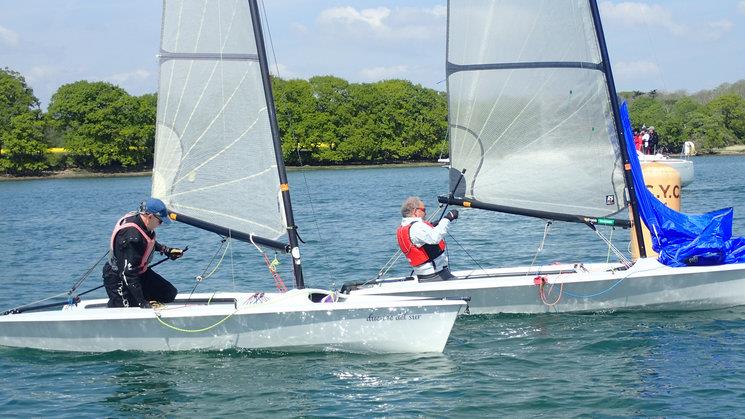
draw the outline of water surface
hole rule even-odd
[[[459,318],[443,355],[278,354],[247,351],[146,353],[75,354],[0,348],[0,364],[4,385],[0,389],[0,411],[7,416],[342,416],[580,416],[730,416],[745,409],[745,308],[687,313],[620,313],[581,315],[499,315]],[[0,310],[64,291],[105,253],[112,223],[149,193],[150,178],[65,179],[0,182]],[[372,278],[394,253],[400,202],[411,193],[422,196],[430,209],[436,207],[436,196],[447,192],[445,168],[383,168],[290,172],[290,181],[301,237],[307,285],[334,289],[345,281]],[[543,221],[473,210],[463,210],[448,239],[453,269],[553,262],[605,261],[609,249],[584,226],[556,223],[550,228],[543,252],[536,252],[545,232]],[[696,181],[684,189],[683,210],[700,213],[724,206],[735,206],[735,233],[745,234],[745,157],[695,157]],[[193,289],[196,276],[209,271],[213,255],[221,256],[219,236],[176,223],[159,230],[159,240],[173,246],[191,246],[183,260],[161,264],[157,269],[184,292]],[[273,281],[255,247],[234,242],[216,273],[198,286],[197,291],[228,290],[272,290]],[[620,249],[627,249],[628,231],[604,231]],[[101,284],[98,268],[81,287],[82,291]],[[409,268],[400,259],[388,275],[408,274]],[[290,284],[289,261],[283,259],[281,275]]]

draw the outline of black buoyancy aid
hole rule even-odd
[[[399,226],[397,230],[397,239],[400,248],[413,267],[417,267],[429,262],[431,262],[444,253],[446,247],[444,239],[437,244],[426,244],[420,247],[413,244],[411,240],[410,233],[411,227],[417,220],[407,225]],[[421,221],[426,224],[432,227],[431,223],[427,221]]]

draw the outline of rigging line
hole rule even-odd
[[[613,252],[619,259],[621,263],[627,266],[631,264],[630,260],[614,245],[601,233],[597,229],[593,229],[600,238],[609,246],[609,250],[613,251]]]
[[[527,272],[531,272],[532,269],[535,264],[536,261],[539,253],[543,251],[548,234],[549,229],[552,224],[552,220],[548,220],[545,225],[544,228],[543,236],[531,262],[531,264]]]
[[[464,246],[459,243],[451,233],[448,233],[448,235],[466,254],[482,271],[486,271],[485,270],[477,260],[466,250]]]
[[[75,291],[87,278],[90,274],[95,268],[102,261],[109,255],[110,251],[111,250],[107,250],[107,251],[94,265],[89,268],[73,286],[68,292],[68,295],[72,295]]]
[[[272,52],[272,56],[274,60],[276,74],[278,78],[280,75],[279,68],[272,37],[269,23],[268,16],[266,10],[264,1],[260,1],[261,6],[263,14],[263,27],[266,28],[267,33],[269,41],[269,45]]]
[[[283,281],[276,270],[272,265],[267,256],[265,251],[256,244],[253,239],[253,234],[250,234],[250,240],[251,244],[253,244],[262,256],[265,262],[270,273],[271,274],[280,293],[284,293],[288,291]]]
[[[655,22],[650,22],[643,25],[645,29],[645,33],[647,36],[647,46],[651,48],[652,57],[651,63],[659,69],[659,55],[656,46],[656,42],[653,42],[653,38],[651,37],[650,26],[655,24]],[[657,71],[657,77],[663,88],[662,90],[670,92],[666,78],[664,75],[665,73],[661,71]]]
[[[306,171],[303,167],[302,157],[299,150],[299,147],[296,147],[296,153],[298,157],[299,167],[304,183],[315,227],[320,241],[324,241],[324,237],[322,235],[318,218],[306,174]],[[272,35],[264,0],[260,1],[263,14],[264,24],[263,26],[266,30],[268,37],[270,50],[274,61],[276,76],[279,77],[281,76]],[[333,273],[335,278],[340,276],[335,274],[336,272],[336,265],[332,263],[325,252],[321,252],[323,262],[329,270]],[[288,119],[288,132],[291,132],[293,126],[291,118]]]
[[[26,307],[40,303],[46,301],[56,298],[64,296],[68,296],[68,292],[63,292],[58,294],[48,297],[32,302],[24,304],[20,306],[14,307],[10,309],[6,310],[2,312],[4,314],[12,312],[18,309]]]
[[[227,250],[230,245],[229,241],[226,247],[227,238],[223,237],[221,241],[220,246],[213,255],[209,262],[205,267],[201,275],[197,275],[195,278],[196,281],[194,286],[190,293],[186,303],[188,304],[193,294],[200,283],[209,278],[215,273],[220,266],[227,252]],[[223,247],[225,245],[225,249],[220,259],[212,271],[207,274],[206,273]]]
[[[56,298],[64,296],[71,296],[75,291],[87,278],[90,274],[101,261],[108,255],[110,251],[107,251],[99,260],[84,273],[68,291],[53,295],[39,300],[21,305],[8,310],[10,311],[22,308],[33,305]]]

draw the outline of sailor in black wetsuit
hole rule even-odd
[[[155,240],[155,229],[163,223],[170,222],[165,204],[158,199],[150,198],[141,204],[139,211],[128,213],[116,223],[110,241],[110,259],[103,267],[103,281],[109,298],[108,307],[133,307],[150,308],[150,300],[164,303],[173,302],[178,292],[173,285],[148,267],[154,251],[158,251],[172,259],[177,259],[183,255],[182,249],[166,247]]]

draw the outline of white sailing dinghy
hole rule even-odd
[[[171,218],[229,237],[291,253],[297,289],[284,293],[231,293],[225,292],[179,295],[175,302],[157,309],[107,308],[105,298],[64,305],[61,310],[34,312],[22,307],[0,316],[0,345],[55,350],[95,352],[121,350],[162,351],[202,349],[247,348],[287,351],[336,350],[369,353],[398,352],[442,352],[463,301],[379,296],[347,296],[320,289],[305,289],[284,164],[282,157],[263,39],[256,0],[164,0],[156,144],[152,194],[168,204]],[[289,243],[276,241],[286,233]]]
[[[469,313],[509,313],[573,312],[611,310],[676,310],[711,309],[745,304],[745,265],[740,253],[728,254],[720,248],[695,246],[714,242],[742,251],[742,242],[728,242],[731,232],[724,231],[705,240],[695,234],[731,221],[732,213],[725,210],[702,216],[690,216],[679,231],[670,232],[666,223],[684,215],[667,211],[645,188],[633,149],[623,138],[632,138],[622,122],[596,0],[450,0],[448,6],[447,72],[450,151],[450,195],[439,197],[440,203],[559,221],[585,223],[595,231],[597,225],[630,227],[627,207],[634,209],[634,230],[641,239],[639,213],[655,235],[653,242],[661,258],[646,257],[643,240],[639,242],[642,257],[634,263],[577,263],[547,266],[483,269],[455,272],[456,280],[420,283],[413,277],[382,279],[346,284],[341,290],[351,295],[470,296]]]

